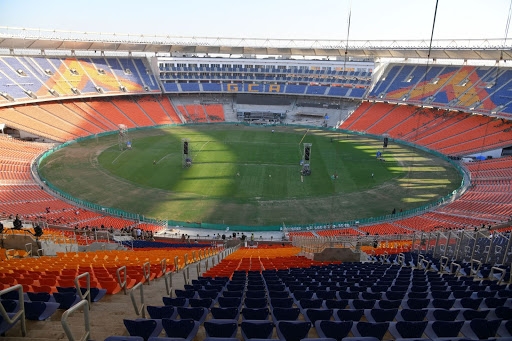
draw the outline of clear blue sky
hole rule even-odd
[[[65,1],[61,0],[0,0],[0,25],[21,27],[86,31],[153,34],[184,36],[286,38],[302,38],[345,39],[350,0],[263,0],[255,1],[233,0],[189,0],[185,1],[165,0],[154,1],[110,0]],[[429,39],[435,4],[435,0],[352,0],[352,10],[351,39]],[[463,39],[474,38],[503,38],[510,4],[510,0],[440,0],[434,38],[446,38]]]

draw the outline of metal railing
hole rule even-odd
[[[6,324],[12,325],[19,321],[20,321],[21,329],[22,336],[26,336],[26,323],[25,314],[24,301],[23,286],[20,284],[18,284],[0,291],[0,297],[10,292],[17,291],[18,293],[18,300],[19,310],[11,317],[6,311],[3,305],[0,302],[0,314]]]
[[[90,308],[89,304],[87,300],[83,300],[78,303],[64,312],[61,319],[61,323],[67,337],[69,341],[73,341],[77,340],[84,341],[88,341],[91,335],[90,328],[90,323],[89,312]],[[69,316],[76,311],[83,307],[84,314],[84,321],[85,333],[78,339],[75,338],[69,326],[68,321]]]

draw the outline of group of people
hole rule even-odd
[[[139,227],[140,226],[135,226],[131,227],[125,226],[118,231],[122,234],[127,234],[131,235],[134,240],[138,240],[153,241],[155,240],[153,231],[149,230],[145,230]],[[81,227],[81,229],[78,224],[74,226],[75,233],[92,232],[107,232],[113,235],[115,230],[112,225],[108,228],[102,224],[100,227],[86,225]]]

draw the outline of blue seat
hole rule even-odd
[[[427,326],[428,321],[400,321],[396,322],[391,322],[389,326],[389,332],[396,338],[405,338],[409,339],[416,338],[422,338],[424,332]]]
[[[349,300],[349,307],[352,309],[371,309],[375,306],[376,302],[376,300],[365,300],[355,299],[353,300]]]
[[[305,320],[314,323],[319,320],[331,320],[331,319],[333,315],[333,309],[306,309],[303,313]]]
[[[490,338],[495,337],[500,326],[502,321],[501,319],[493,320],[489,320],[476,318],[472,320],[465,322],[461,329],[461,331],[465,337],[473,339],[477,339],[481,340]]]
[[[463,298],[459,299],[456,299],[454,306],[456,308],[467,308],[477,310],[480,306],[483,300],[482,298],[474,298],[476,299],[470,298]]]
[[[239,314],[239,309],[234,307],[226,308],[216,307],[212,307],[210,311],[214,319],[231,319],[238,320]]]
[[[430,308],[434,308],[451,309],[455,303],[455,300],[453,299],[442,299],[436,298],[432,300],[431,301],[429,307]]]
[[[412,298],[406,300],[402,303],[402,307],[408,309],[422,309],[427,308],[430,303],[430,299]]]
[[[141,337],[145,340],[147,340],[151,337],[157,336],[161,333],[162,329],[162,320],[144,319],[140,319],[132,320],[124,319],[123,322],[130,336],[137,336]]]
[[[460,310],[456,309],[451,310],[430,308],[432,309],[428,309],[427,318],[428,321],[455,321],[457,318],[460,312]]]
[[[307,336],[312,325],[310,322],[298,321],[278,321],[276,324],[277,335],[280,340],[293,341],[300,341]]]
[[[336,299],[337,295],[336,291],[319,290],[315,292],[316,297],[319,299],[325,300]]]
[[[208,309],[212,307],[213,306],[215,302],[210,298],[193,298],[189,299],[189,305],[192,307],[203,307]]]
[[[362,309],[335,309],[333,313],[335,321],[352,321],[356,322],[359,321],[364,314],[364,310]]]
[[[208,313],[208,309],[207,309],[203,307],[177,307],[178,314],[181,320],[182,319],[191,319],[200,323],[200,324],[204,322]]]
[[[227,338],[225,337],[233,338],[236,336],[238,329],[238,323],[236,320],[222,319],[210,319],[212,320],[205,321],[203,325],[204,325],[205,331],[207,337],[220,337]]]
[[[300,313],[300,309],[298,308],[275,308],[272,310],[272,314],[274,322],[280,321],[283,320],[290,321],[294,321],[298,319]]]
[[[360,299],[367,300],[380,300],[382,297],[382,293],[375,293],[365,292],[361,292],[359,296]]]
[[[175,291],[175,295],[178,297],[184,298],[188,298],[188,299],[196,297],[197,295],[196,291],[190,290],[180,290],[176,289]]]
[[[273,334],[274,325],[271,321],[265,320],[244,320],[241,324],[241,330],[242,336],[244,340],[253,339],[271,339]]]
[[[214,301],[216,300],[219,295],[219,291],[215,290],[198,290],[198,297],[202,299],[206,299],[208,298],[213,300]]]
[[[25,314],[26,318],[30,320],[38,320],[40,321],[45,320],[54,314],[59,307],[59,303],[51,302],[40,302],[36,301],[34,302],[24,302]]]
[[[359,293],[357,292],[352,292],[338,291],[337,294],[338,299],[341,300],[348,299],[346,300],[354,299],[358,299],[359,295]]]
[[[93,302],[97,302],[101,300],[106,294],[107,293],[107,289],[98,289],[100,288],[91,287],[90,290],[91,301]],[[83,294],[87,291],[87,288],[80,288]]]
[[[364,312],[366,318],[368,322],[389,322],[393,321],[398,312],[398,309],[381,309],[376,308],[372,309],[365,309]]]
[[[333,338],[338,341],[340,341],[345,338],[346,338],[350,331],[353,325],[353,321],[332,321],[318,320],[314,324],[319,337],[324,338]]]
[[[266,299],[248,298],[247,297],[244,301],[244,304],[246,308],[263,308],[267,307],[267,303],[268,304]]]
[[[501,319],[508,320],[512,320],[512,308],[502,306],[504,307],[497,307],[494,311],[496,317]]]
[[[271,307],[274,308],[290,308],[293,306],[294,302],[293,298],[271,298],[270,303]]]
[[[463,325],[465,321],[431,321],[427,323],[427,327],[425,330],[425,334],[432,340],[440,338],[453,338],[458,336]]]
[[[297,304],[301,310],[310,309],[319,309],[322,307],[323,301],[324,300],[318,299],[301,299]]]
[[[222,294],[223,297],[230,298],[242,298],[243,295],[243,291],[223,291]]]
[[[302,299],[312,299],[315,292],[311,291],[298,290],[294,292],[293,293],[292,295],[295,300],[295,301],[299,302]]]
[[[456,319],[462,319],[467,321],[472,320],[476,318],[480,318],[484,319],[488,316],[491,311],[492,310],[480,310],[466,309],[462,309],[460,314],[458,318]]]
[[[387,331],[389,326],[389,322],[380,322],[376,323],[366,322],[355,322],[352,328],[352,334],[357,337],[374,337],[378,339],[378,340],[382,340]]]
[[[33,302],[56,302],[54,296],[49,293],[44,292],[38,293],[31,292],[27,292],[28,299]],[[76,293],[76,288],[75,291]]]
[[[384,309],[397,309],[401,306],[402,300],[380,300],[376,302],[375,308]]]
[[[269,309],[267,308],[259,308],[253,309],[249,308],[246,308],[242,309],[242,320],[267,320],[269,315]]]
[[[405,297],[406,293],[407,292],[399,292],[391,291],[387,291],[385,294],[386,299],[389,300],[401,300]]]
[[[170,319],[162,319],[162,326],[165,332],[167,337],[178,338],[182,338],[189,341],[194,339],[199,329],[200,323],[191,319],[182,319],[178,320]]]
[[[18,300],[6,299],[1,299],[0,302],[4,308],[4,310],[8,313],[14,313],[18,311],[19,306],[19,302]]]
[[[512,337],[512,320],[503,320],[499,328],[497,333],[503,338],[506,337]]]
[[[59,303],[59,309],[62,309],[66,310],[78,303],[80,301],[80,297],[77,295],[73,293],[54,293],[53,295],[55,299],[56,302]]]
[[[164,305],[172,306],[177,307],[181,307],[188,306],[188,299],[183,297],[172,298],[168,297],[162,297],[162,298]]]
[[[289,293],[286,291],[269,291],[269,296],[271,299],[274,298],[285,298],[289,297]]]
[[[223,308],[236,308],[240,309],[242,303],[241,298],[237,297],[219,297],[218,300],[219,306]]]
[[[482,308],[486,309],[487,308],[495,308],[499,307],[504,306],[507,300],[507,298],[502,298],[488,297],[490,298],[485,298],[482,305]]]
[[[246,297],[249,298],[265,298],[266,296],[266,291],[264,290],[259,290],[257,291],[247,291],[246,293]]]
[[[177,311],[175,307],[171,306],[147,306],[146,308],[149,315],[151,319],[157,319],[170,318],[174,319],[177,315]]]
[[[344,309],[346,308],[348,304],[348,300],[340,300],[335,299],[331,300],[325,300],[323,304],[323,307],[327,309]]]
[[[104,341],[143,341],[145,340],[141,337],[135,336],[109,336],[111,337],[107,337]],[[151,340],[153,340],[153,338],[148,339]]]

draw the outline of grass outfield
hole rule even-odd
[[[460,175],[447,162],[417,150],[394,144],[384,150],[385,163],[374,158],[377,150],[382,150],[382,142],[364,137],[317,130],[306,133],[305,129],[282,127],[272,133],[270,128],[219,125],[215,126],[193,126],[143,130],[132,133],[133,151],[118,151],[116,135],[85,141],[63,149],[43,161],[41,173],[53,184],[76,197],[100,204],[161,219],[244,225],[300,224],[356,219],[387,214],[394,208],[406,210],[434,201],[455,189],[460,183]],[[312,143],[311,161],[312,175],[301,179],[299,162],[301,157],[299,142],[304,137],[303,142]],[[189,138],[193,167],[182,169],[181,138]],[[340,176],[336,181],[330,177],[336,173]]]

